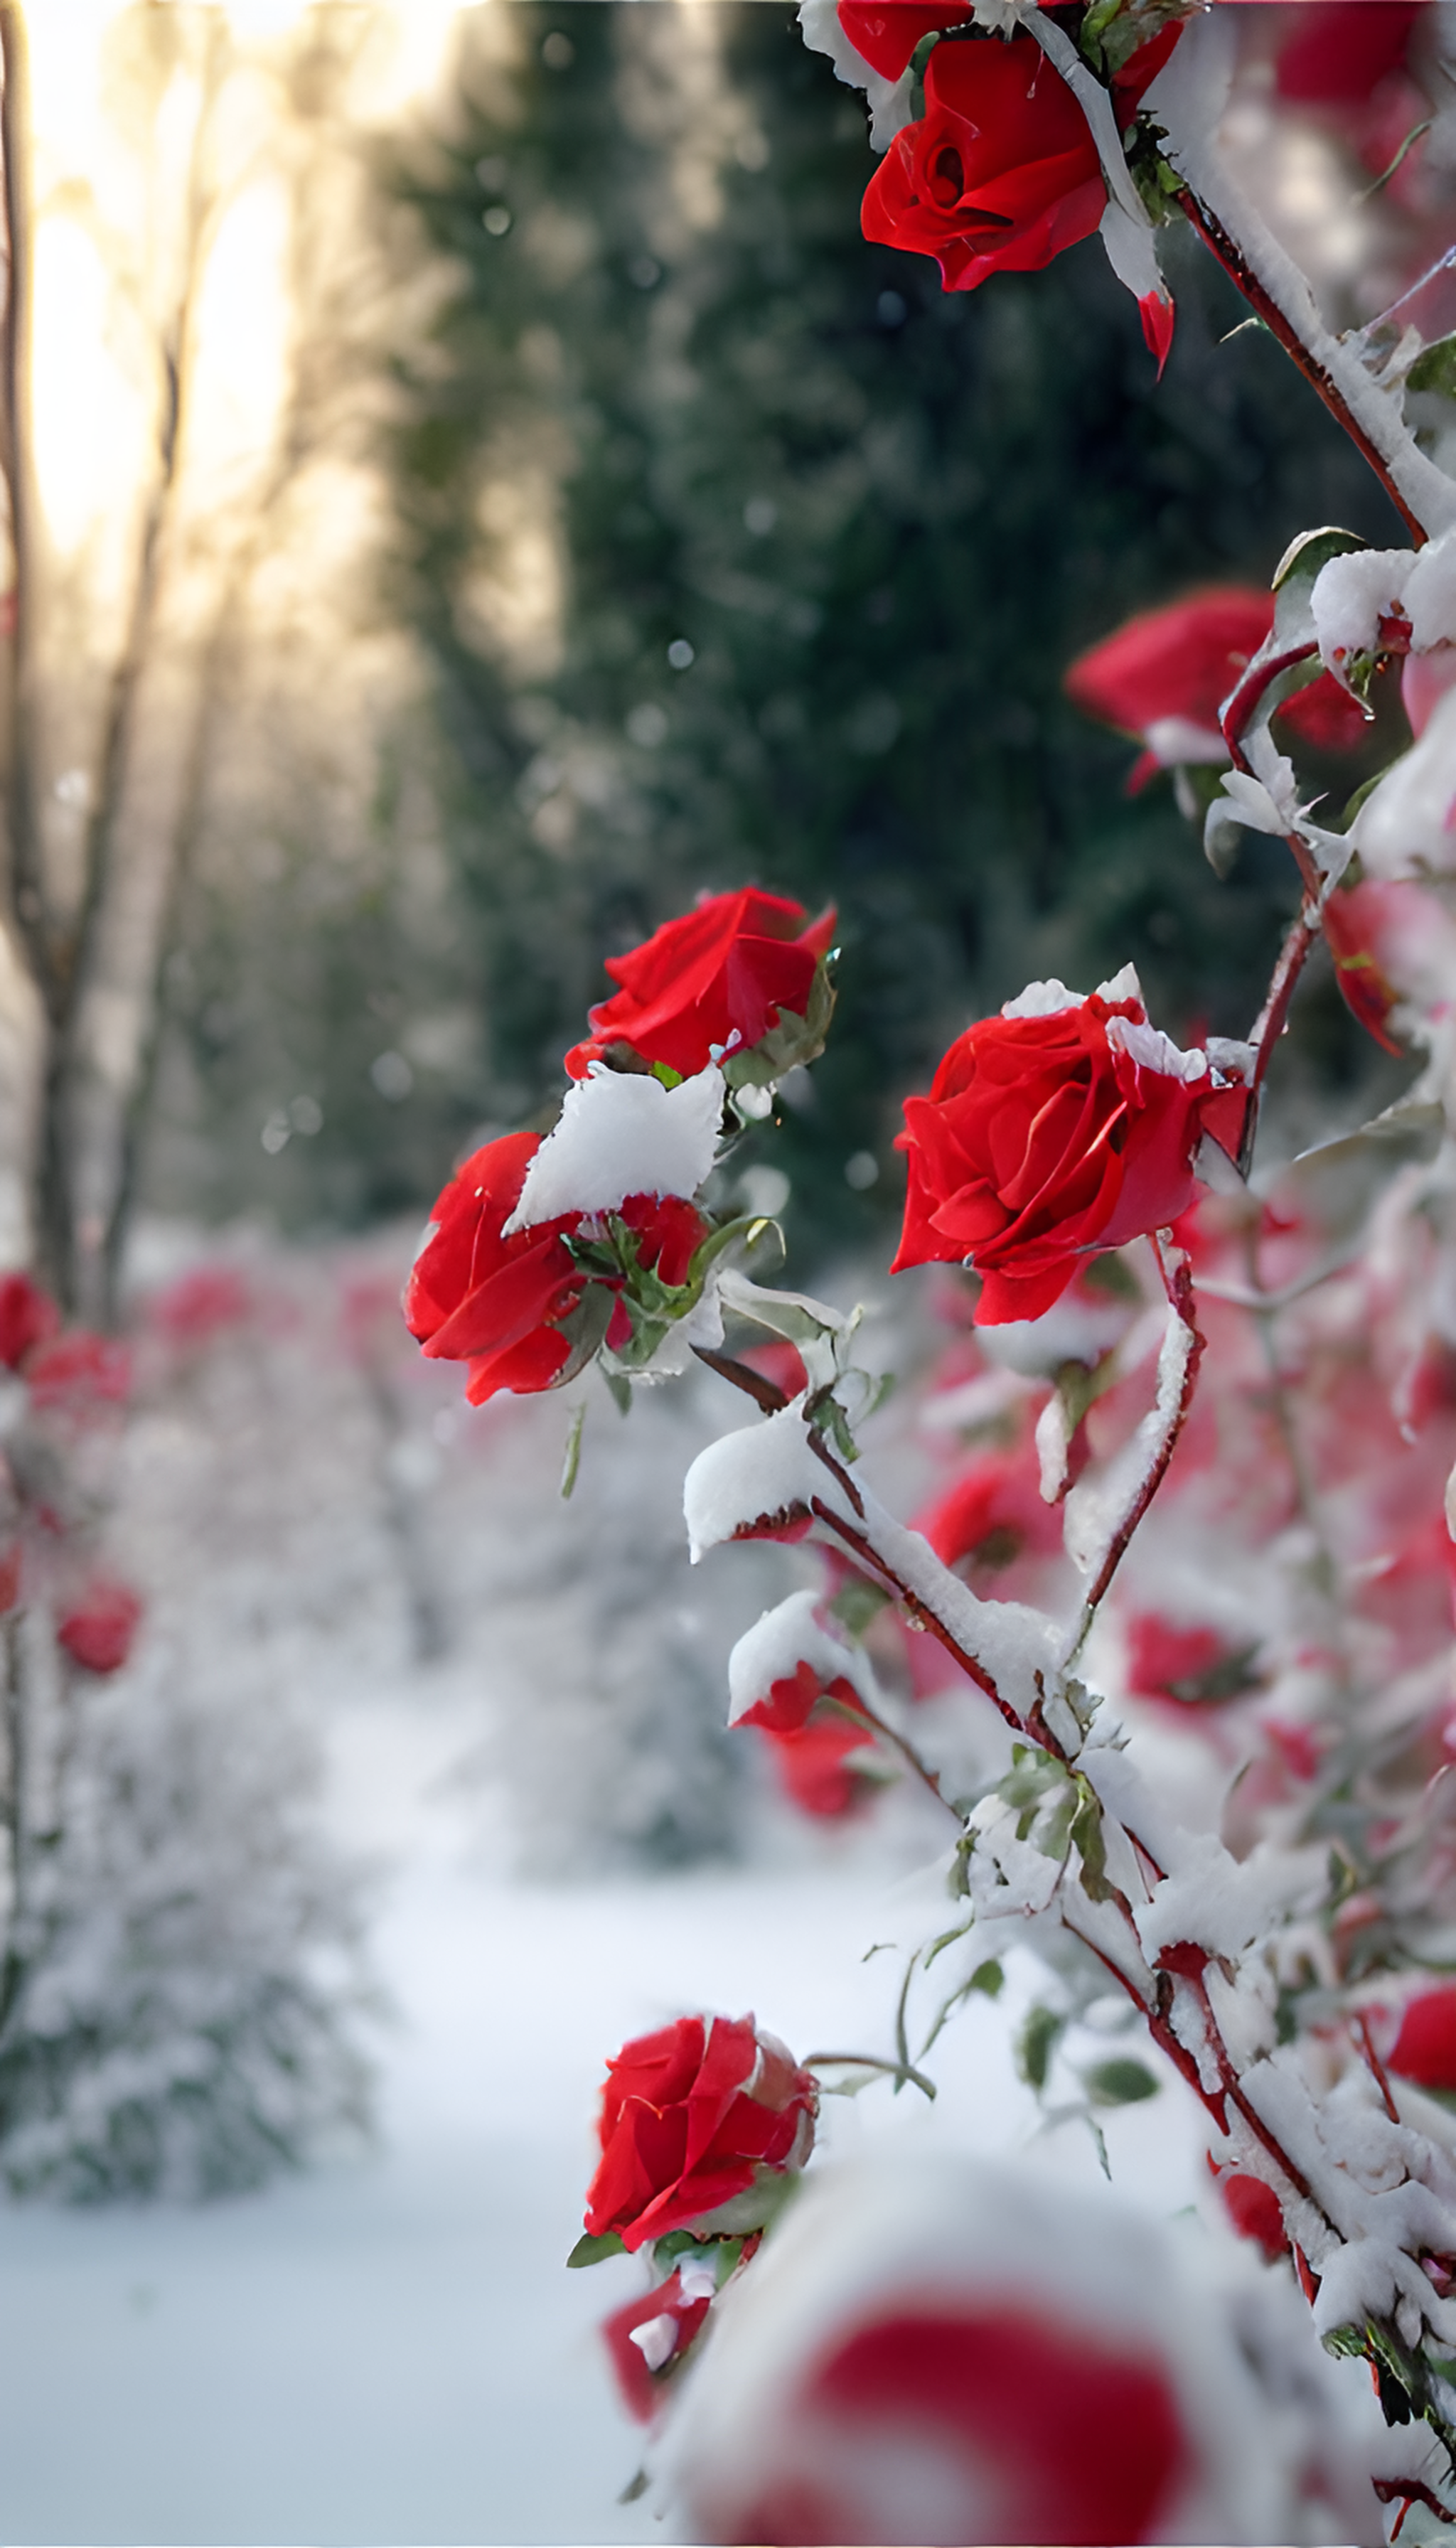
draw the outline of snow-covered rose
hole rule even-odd
[[[478,1405],[500,1390],[529,1395],[558,1384],[602,1341],[612,1344],[632,1331],[623,1299],[626,1273],[595,1276],[574,1258],[565,1241],[588,1226],[584,1211],[570,1211],[512,1229],[530,1172],[547,1147],[534,1133],[506,1136],[474,1153],[436,1201],[425,1244],[410,1274],[404,1298],[405,1320],[427,1357],[466,1361],[468,1402]],[[683,1285],[709,1226],[690,1203],[678,1196],[638,1193],[623,1198],[616,1214],[639,1264],[670,1288]],[[595,1296],[597,1320],[576,1330],[589,1291]]]
[[[969,1027],[944,1057],[928,1097],[907,1099],[901,1146],[910,1168],[903,1235],[894,1270],[933,1261],[970,1263],[984,1277],[977,1320],[989,1324],[1038,1319],[1065,1292],[1085,1251],[1115,1247],[1175,1221],[1194,1198],[1193,1156],[1205,1132],[1236,1148],[1243,1090],[1222,1088],[1202,1051],[1184,1053],[1151,1028],[1131,972],[1084,999],[1058,983],[1035,985],[1001,1014]]]
[[[694,2015],[630,2043],[609,2062],[598,2123],[602,2157],[587,2197],[586,2228],[593,2237],[615,2232],[630,2251],[675,2230],[716,2228],[744,2230],[760,2225],[774,2207],[765,2185],[803,2165],[813,2144],[816,2083],[774,2037],[757,2030],[754,2020]]]
[[[694,2536],[729,2542],[1269,2541],[1335,2537],[1372,2543],[1384,2536],[1343,2398],[1294,2295],[1233,2248],[1217,2264],[1120,2204],[1013,2166],[973,2160],[920,2145],[817,2173],[747,2273],[721,2299],[667,2431],[667,2467]]]

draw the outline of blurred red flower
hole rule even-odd
[[[680,2271],[675,2271],[666,2281],[624,2305],[604,2321],[601,2330],[625,2405],[639,2422],[650,2420],[662,2399],[658,2382],[680,2360],[698,2331],[711,2304],[710,2297],[684,2298]]]
[[[131,1588],[117,1579],[97,1576],[58,1620],[56,1630],[57,1643],[84,1669],[99,1676],[118,1672],[129,1660],[144,1604]]]
[[[1456,2091],[1456,1983],[1448,1983],[1417,1995],[1406,2002],[1396,2043],[1386,2057],[1386,2068],[1421,2087],[1448,2092]]]
[[[0,1277],[0,1365],[16,1371],[35,1348],[48,1340],[60,1328],[60,1314],[54,1302],[26,1273],[18,1272]]]
[[[813,2143],[816,2084],[775,2038],[758,2033],[752,2016],[737,2021],[693,2015],[627,2045],[609,2063],[598,2126],[602,2156],[588,2196],[585,2226],[595,2237],[615,2230],[630,2251],[675,2230],[703,2227],[723,2206],[751,2193],[762,2178],[801,2167]]]
[[[131,1388],[131,1357],[124,1344],[82,1328],[74,1328],[40,1345],[29,1359],[25,1373],[35,1407],[83,1418],[105,1404],[125,1404]]]
[[[805,1016],[817,966],[830,946],[837,917],[832,908],[811,924],[802,904],[749,887],[739,892],[706,897],[690,912],[666,923],[641,947],[606,960],[605,968],[621,988],[588,1013],[592,1036],[566,1054],[566,1068],[572,1078],[586,1078],[591,1063],[623,1043],[647,1064],[661,1063],[685,1078],[706,1068],[715,1050],[751,1051],[778,1023],[782,1012]]]

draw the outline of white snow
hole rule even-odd
[[[683,1508],[692,1560],[696,1563],[707,1550],[756,1525],[808,1512],[815,1497],[852,1519],[851,1508],[829,1468],[811,1451],[801,1396],[786,1408],[750,1426],[728,1433],[699,1453],[683,1482]]]
[[[1124,1049],[1138,1066],[1190,1084],[1207,1076],[1208,1060],[1203,1048],[1181,1049],[1164,1034],[1145,1023],[1113,1016],[1107,1023],[1107,1037],[1110,1047]]]
[[[1081,1006],[1085,995],[1068,989],[1058,978],[1032,982],[1015,998],[1003,1004],[1001,1014],[1005,1019],[1032,1019],[1055,1015]]]
[[[1456,870],[1456,830],[1452,827],[1456,805],[1456,693],[1453,689],[1440,698],[1420,738],[1379,782],[1361,807],[1350,830],[1350,841],[1370,876],[1389,881],[1447,875]]]
[[[764,1614],[737,1642],[728,1660],[729,1725],[736,1723],[750,1708],[767,1697],[774,1682],[793,1679],[801,1662],[807,1662],[823,1684],[845,1678],[871,1706],[877,1697],[872,1671],[863,1648],[852,1647],[825,1629],[815,1615],[822,1594],[813,1590],[797,1592]]]
[[[622,1073],[594,1063],[588,1078],[573,1085],[564,1100],[560,1122],[531,1160],[516,1209],[504,1226],[505,1235],[574,1211],[589,1213],[614,1210],[632,1194],[694,1196],[712,1169],[722,1118],[725,1083],[715,1064],[671,1090],[650,1074]]]
[[[1311,595],[1311,608],[1322,663],[1340,678],[1349,659],[1374,651],[1378,641],[1378,623],[1381,618],[1402,615],[1405,587],[1413,560],[1410,550],[1364,550],[1330,558],[1315,581]]]
[[[1143,732],[1143,743],[1162,767],[1193,766],[1216,766],[1229,762],[1228,749],[1218,729],[1202,726],[1183,716],[1171,715],[1153,720]]]
[[[836,0],[800,0],[798,18],[806,48],[829,56],[837,78],[844,84],[863,90],[871,112],[869,137],[872,148],[883,152],[897,134],[912,120],[914,80],[909,70],[892,82],[873,70],[850,42],[839,21]]]

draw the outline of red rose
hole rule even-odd
[[[795,1729],[764,1727],[778,1784],[794,1807],[816,1819],[840,1819],[854,1811],[878,1784],[864,1757],[872,1747],[871,1731],[827,1714]]]
[[[410,1272],[404,1299],[405,1321],[428,1357],[468,1361],[468,1403],[479,1404],[501,1389],[528,1394],[548,1388],[562,1373],[571,1349],[559,1323],[578,1307],[588,1282],[563,1243],[564,1232],[576,1230],[583,1216],[575,1213],[502,1237],[502,1227],[515,1208],[540,1137],[523,1132],[500,1138],[475,1153],[441,1194],[432,1211],[433,1233]]]
[[[1456,1984],[1445,1984],[1407,2001],[1396,2042],[1386,2060],[1387,2068],[1424,2088],[1456,2092]]]
[[[897,134],[866,191],[861,220],[865,238],[936,256],[947,290],[972,289],[995,270],[1034,270],[1099,228],[1108,201],[1100,159],[1081,106],[1033,38],[939,43],[926,65],[926,116]]]
[[[968,21],[971,13],[969,0],[943,0],[943,5],[919,5],[919,0],[838,0],[837,15],[842,29],[864,60],[885,79],[897,79],[906,69],[923,35]]]
[[[108,1675],[121,1669],[129,1658],[142,1613],[142,1601],[131,1588],[116,1580],[98,1576],[57,1622],[56,1641],[82,1667],[95,1675]]]
[[[60,1326],[60,1315],[53,1301],[25,1274],[19,1272],[0,1277],[0,1365],[16,1371],[35,1347],[47,1341]]]
[[[620,1296],[597,1325],[575,1340],[564,1329],[594,1279],[574,1260],[564,1241],[589,1217],[574,1212],[502,1236],[503,1226],[513,1213],[541,1138],[525,1132],[502,1138],[474,1153],[439,1197],[432,1213],[432,1233],[410,1275],[404,1299],[405,1321],[428,1357],[467,1361],[469,1404],[480,1404],[500,1390],[532,1395],[566,1379],[600,1341],[623,1344],[632,1328]],[[615,1216],[637,1238],[637,1262],[670,1287],[681,1287],[709,1226],[692,1205],[680,1197],[637,1196],[627,1198]],[[597,1293],[621,1292],[624,1284],[599,1277]]]
[[[1193,761],[1228,761],[1219,723],[1220,707],[1273,627],[1273,596],[1250,587],[1208,588],[1168,606],[1140,613],[1079,657],[1063,677],[1067,695],[1090,716],[1139,738],[1147,749],[1130,776],[1130,790],[1140,788],[1159,769]]]
[[[976,1322],[987,1325],[1038,1318],[1052,1306],[1071,1281],[1081,1252],[1117,1246],[1174,1222],[1195,1193],[1192,1157],[1205,1129],[1233,1133],[1224,1114],[1242,1111],[1242,1089],[1220,1090],[1202,1054],[1183,1054],[1147,1027],[1140,998],[1076,997],[1051,984],[1036,987],[1040,996],[1065,1001],[1046,1013],[1008,1013],[974,1024],[949,1048],[927,1098],[910,1097],[897,1145],[909,1154],[909,1180],[903,1236],[893,1270],[928,1262],[965,1262],[984,1277]]]
[[[837,918],[832,908],[809,926],[803,905],[752,888],[706,898],[692,911],[663,925],[643,946],[605,962],[620,991],[588,1013],[592,1036],[566,1054],[566,1067],[572,1078],[586,1078],[591,1063],[624,1043],[647,1064],[663,1063],[683,1078],[702,1072],[717,1051],[747,1052],[779,1025],[780,1013],[806,1018],[820,960],[828,950]],[[791,1057],[811,1058],[808,1049]]]
[[[1128,777],[1129,792],[1138,793],[1159,770],[1192,763],[1225,764],[1229,758],[1220,726],[1220,709],[1273,628],[1273,595],[1252,587],[1208,587],[1175,603],[1138,614],[1078,658],[1063,677],[1066,693],[1090,716],[1139,738],[1146,748]],[[1328,751],[1350,751],[1365,738],[1366,722],[1360,705],[1325,672],[1276,710],[1285,725],[1313,747]]]
[[[705,2227],[724,2206],[752,2193],[766,2176],[778,2176],[802,2166],[813,2143],[816,2084],[773,2036],[757,2034],[754,2021],[692,2016],[629,2044],[609,2062],[598,2127],[602,2156],[588,2196],[585,2226],[593,2237],[615,2231],[630,2251],[675,2230]],[[735,2230],[757,2225],[736,2219]]]

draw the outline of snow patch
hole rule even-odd
[[[1053,979],[1030,983],[1021,993],[1003,1005],[1000,1015],[1007,1020],[1032,1019],[1056,1015],[1082,1006],[1085,995],[1069,990],[1060,980]]]
[[[504,1226],[504,1236],[570,1213],[613,1211],[634,1194],[693,1197],[712,1169],[722,1118],[725,1082],[715,1065],[670,1089],[650,1074],[620,1073],[594,1063],[588,1078],[575,1084],[565,1098],[560,1121],[530,1162],[516,1209]]]

